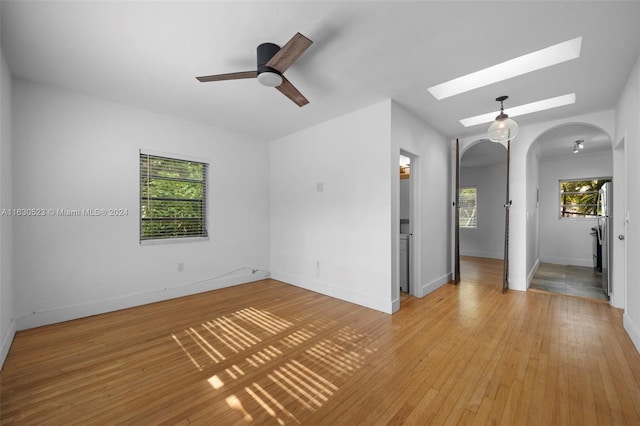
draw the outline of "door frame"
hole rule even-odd
[[[460,260],[460,243],[459,220],[459,192],[461,184],[460,177],[461,168],[460,163],[461,159],[470,148],[479,143],[488,142],[487,138],[479,138],[472,141],[468,141],[464,145],[464,151],[462,148],[462,144],[459,139],[454,140],[452,148],[453,152],[452,165],[453,166],[452,177],[453,182],[452,189],[452,226],[451,233],[452,243],[450,249],[452,254],[451,258],[452,262],[450,275],[452,284],[456,285],[461,281]],[[499,143],[506,150],[506,194],[504,207],[505,211],[504,228],[504,238],[503,271],[501,287],[504,294],[509,288],[509,261],[508,257],[509,247],[509,235],[510,225],[509,221],[511,202],[509,190],[511,159],[511,141],[509,140],[505,143]]]
[[[613,260],[611,263],[613,278],[611,283],[612,287],[612,293],[610,299],[610,304],[615,307],[627,310],[627,283],[628,285],[627,266],[629,260],[627,256],[627,238],[628,208],[627,203],[629,190],[628,189],[628,159],[626,147],[626,133],[612,146],[612,158],[614,170],[613,177],[613,204],[613,238],[612,242],[613,250]],[[623,176],[616,175],[615,170],[616,159],[621,160],[623,169],[621,175]],[[625,237],[621,242],[618,238],[619,234]],[[615,253],[619,248],[623,253]]]
[[[409,263],[409,294],[416,297],[423,297],[420,281],[420,269],[421,237],[421,228],[419,218],[421,217],[420,212],[420,157],[416,154],[410,151],[404,149],[400,149],[398,154],[410,158],[409,199],[409,253],[408,257]],[[400,294],[399,283],[399,268],[397,274],[397,280],[398,294]],[[400,196],[398,196],[398,213],[400,209]],[[399,243],[398,245],[398,256],[399,254]],[[398,173],[398,181],[400,180]]]

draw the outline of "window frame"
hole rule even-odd
[[[139,198],[138,196],[139,206],[138,213],[139,217],[138,238],[141,246],[205,241],[209,241],[209,214],[210,210],[209,189],[210,186],[209,181],[210,160],[202,158],[179,154],[140,149],[138,157],[138,165],[139,171],[138,180]],[[143,197],[142,182],[143,177],[140,163],[144,155],[148,156],[164,158],[170,160],[197,163],[203,164],[205,168],[203,174],[203,191],[202,198],[204,213],[202,219],[202,227],[205,235],[184,236],[180,237],[154,238],[142,239],[143,221],[142,213]]]
[[[562,197],[564,193],[562,191],[562,184],[565,182],[594,181],[605,181],[601,184],[608,182],[612,182],[612,177],[587,177],[579,178],[559,179],[556,187],[557,189],[556,206],[559,220],[576,220],[580,221],[585,220],[592,220],[597,219],[597,199],[595,204],[579,204],[574,206],[592,206],[596,208],[596,215],[582,216],[563,216],[562,212],[563,206],[567,206],[566,204],[562,204]],[[568,192],[568,194],[596,194],[600,191],[587,191],[585,192]]]
[[[477,186],[473,185],[469,185],[465,186],[461,186],[459,189],[460,192],[465,189],[474,189],[475,197],[475,218],[473,226],[463,226],[460,214],[457,216],[459,217],[458,224],[459,229],[464,229],[469,230],[474,229],[478,229],[478,190]],[[462,203],[460,202],[461,198],[460,199],[460,193],[458,194],[459,206],[459,214],[462,209]]]

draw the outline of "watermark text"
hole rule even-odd
[[[0,215],[4,217],[43,217],[47,216],[52,217],[108,217],[129,216],[129,209],[117,208],[80,208],[76,209],[60,208],[14,208],[12,209],[2,209]]]

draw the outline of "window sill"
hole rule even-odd
[[[209,237],[185,237],[183,238],[173,238],[159,239],[141,240],[140,243],[141,246],[147,246],[160,245],[182,243],[187,243],[207,241],[209,240]]]

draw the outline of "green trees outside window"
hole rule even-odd
[[[606,182],[610,182],[612,179],[604,179],[591,178],[579,180],[560,180],[560,218],[593,218],[597,217],[598,200],[599,190]]]
[[[477,187],[462,187],[459,192],[459,228],[477,228]]]
[[[198,162],[169,158],[140,153],[140,240],[197,237],[207,237],[206,216],[206,188],[207,164]]]

